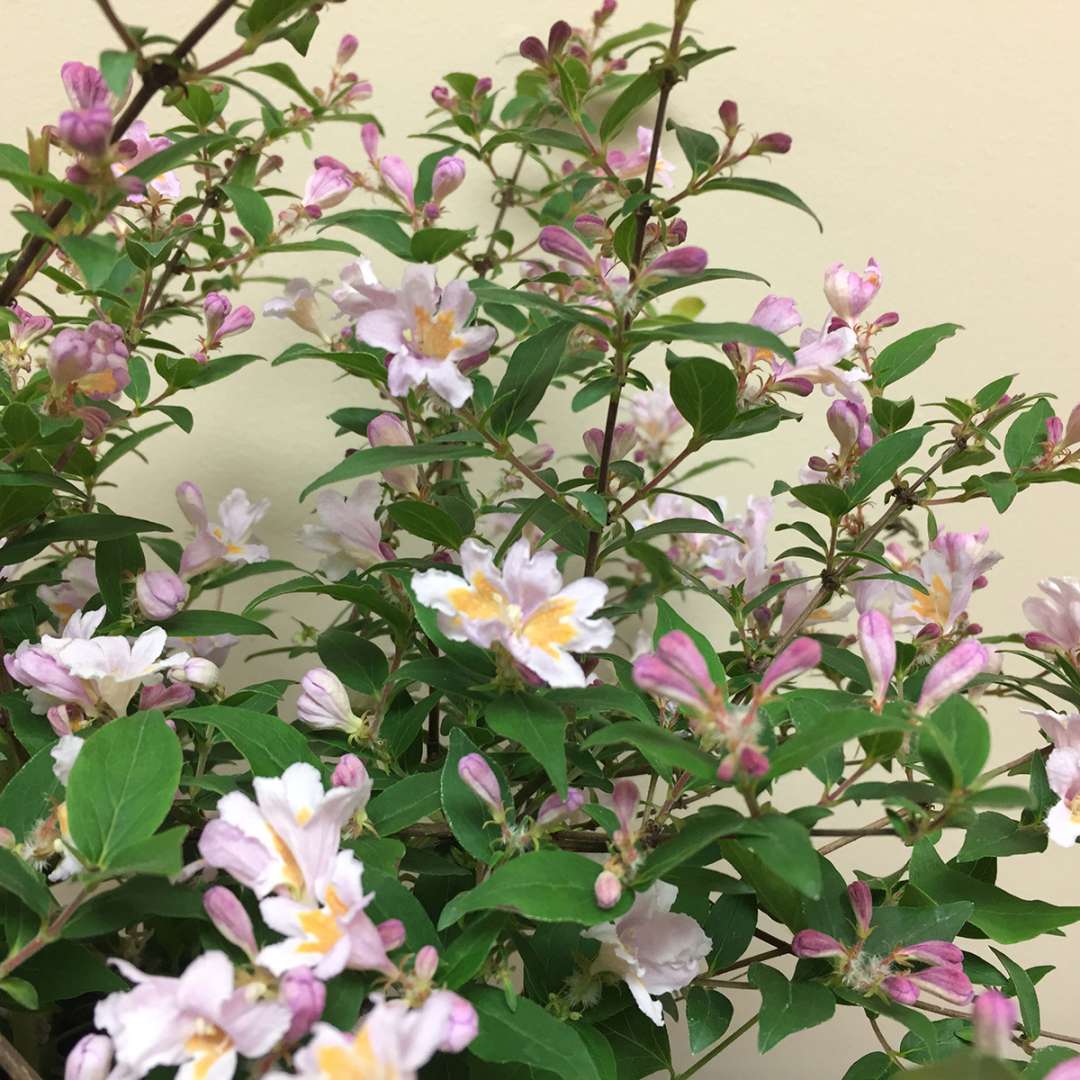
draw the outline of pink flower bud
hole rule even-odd
[[[412,446],[413,441],[406,427],[397,416],[389,413],[382,413],[369,422],[367,429],[367,438],[372,446]],[[386,483],[396,490],[411,494],[418,492],[419,473],[416,466],[399,466],[383,470],[382,476]]]
[[[250,917],[238,898],[225,886],[212,886],[203,894],[203,904],[207,914],[223,937],[243,951],[252,960],[258,950]]]
[[[940,625],[936,623],[927,623],[916,635],[914,640],[923,642],[936,640],[942,635],[942,629]]]
[[[681,246],[666,252],[648,264],[642,272],[641,277],[690,277],[701,273],[708,265],[708,254],[703,248],[692,246]]]
[[[752,154],[786,154],[790,150],[792,143],[792,137],[785,133],[775,132],[758,137],[754,142],[748,152]]]
[[[585,792],[578,788],[568,787],[566,800],[555,794],[550,795],[541,805],[537,813],[537,824],[544,827],[565,822],[576,814],[584,804],[586,800]]]
[[[1016,1002],[995,989],[989,989],[975,997],[972,1010],[975,1046],[980,1053],[994,1057],[1003,1057],[1010,1051],[1013,1032],[1020,1017]]]
[[[138,575],[135,588],[136,600],[143,615],[150,621],[162,621],[175,615],[186,603],[189,591],[187,585],[171,570],[146,571]]]
[[[430,981],[436,973],[439,962],[439,952],[434,946],[426,945],[417,952],[414,962],[414,972],[417,977],[426,981]]]
[[[475,85],[473,93],[474,98],[481,98],[490,92],[493,86],[493,79],[485,76],[478,79]]]
[[[77,109],[86,109],[109,105],[112,96],[99,70],[91,66],[75,61],[68,61],[61,66],[61,79],[73,107]]]
[[[622,884],[618,877],[610,871],[605,870],[600,873],[594,882],[594,895],[597,906],[602,909],[607,910],[615,906],[621,898],[623,889]]]
[[[402,921],[395,918],[390,918],[378,924],[377,929],[383,947],[387,952],[401,947],[406,942],[406,930]]]
[[[594,24],[598,26],[607,21],[614,13],[617,7],[617,0],[603,0],[600,8],[595,11],[592,16]]]
[[[448,156],[440,159],[435,168],[432,175],[432,197],[437,204],[441,204],[443,200],[459,188],[465,178],[466,170],[464,161],[458,157]]]
[[[373,94],[373,85],[370,81],[364,80],[358,80],[351,85],[344,96],[344,101],[348,103],[353,103],[369,99]]]
[[[948,964],[912,972],[908,977],[918,988],[957,1005],[964,1005],[971,1001],[973,990],[970,980],[959,965]]]
[[[470,753],[462,757],[458,763],[458,772],[461,779],[479,799],[485,803],[498,818],[504,814],[502,795],[499,783],[494,773],[484,758],[479,753]]]
[[[780,683],[794,676],[817,666],[821,659],[821,647],[819,643],[809,638],[798,638],[773,659],[763,675],[761,682],[755,690],[755,697],[759,700],[765,697]]]
[[[103,105],[74,111],[66,111],[61,114],[58,124],[58,132],[61,139],[74,149],[93,157],[101,157],[108,148],[112,127],[112,111]]]
[[[766,774],[770,768],[767,756],[760,750],[751,746],[741,746],[738,752],[738,766],[748,777],[757,778]]]
[[[869,610],[859,617],[858,624],[858,644],[869,674],[875,707],[880,710],[886,696],[896,665],[896,647],[891,621],[879,610]]]
[[[479,1029],[478,1015],[473,1005],[458,994],[445,990],[436,992],[454,999],[439,1048],[444,1053],[459,1053],[471,1043],[478,1033]]]
[[[829,406],[826,415],[827,424],[838,442],[841,456],[845,456],[857,445],[864,418],[860,414],[855,404],[844,399],[839,399]]]
[[[110,1074],[113,1058],[113,1047],[111,1039],[104,1034],[92,1033],[84,1036],[78,1041],[67,1057],[64,1068],[64,1080],[105,1080]]]
[[[725,99],[719,107],[718,112],[720,121],[725,134],[729,138],[733,138],[737,135],[739,128],[739,113],[737,104],[733,100]]]
[[[225,294],[218,292],[209,292],[203,300],[204,319],[208,337],[214,337],[232,308],[231,302]]]
[[[919,989],[909,978],[898,976],[889,976],[883,980],[882,987],[891,999],[902,1005],[913,1005],[919,998]]]
[[[386,184],[399,194],[410,208],[415,208],[415,190],[414,181],[411,171],[402,158],[396,155],[386,155],[381,158],[379,165],[380,172]]]
[[[1045,423],[1046,433],[1047,434],[1046,441],[1051,447],[1056,447],[1060,442],[1064,433],[1064,424],[1062,420],[1055,415],[1046,419]]]
[[[359,788],[367,787],[370,791],[372,783],[364,763],[357,755],[349,753],[341,756],[338,760],[332,774],[332,786],[338,787]]]
[[[550,26],[548,37],[547,50],[549,54],[554,55],[560,52],[572,35],[572,29],[569,23],[564,20],[558,20]]]
[[[446,86],[436,85],[431,90],[430,95],[434,103],[441,108],[450,108],[452,103],[452,96],[449,90]]]
[[[829,461],[818,455],[812,455],[807,462],[807,467],[814,472],[826,473],[829,468]]]
[[[379,143],[379,127],[373,122],[367,122],[361,126],[361,141],[366,154],[369,160],[374,164],[377,156]]]
[[[323,211],[339,204],[346,198],[354,186],[351,176],[347,170],[331,166],[324,166],[316,169],[306,182],[302,198],[302,204],[305,212],[309,217],[318,218]]]
[[[1059,647],[1056,641],[1045,633],[1032,631],[1025,634],[1024,639],[1024,643],[1027,648],[1037,651],[1056,652]]]
[[[804,930],[797,933],[794,937],[791,944],[792,951],[798,958],[820,958],[846,955],[846,950],[841,943],[829,935],[816,930]]]
[[[138,707],[141,712],[152,709],[164,710],[186,706],[194,700],[195,694],[194,688],[183,683],[161,683],[145,685],[141,688],[138,700]]]
[[[842,262],[831,264],[825,272],[824,289],[826,298],[835,314],[848,321],[856,319],[871,303],[880,289],[882,280],[880,268],[875,259],[870,258],[862,274],[846,270]]]
[[[848,896],[860,934],[864,935],[869,931],[873,908],[872,894],[865,882],[855,881],[847,887]]]
[[[621,779],[616,782],[611,796],[614,811],[619,821],[621,830],[629,836],[633,829],[635,815],[640,797],[637,786],[632,779]]]
[[[541,228],[539,236],[539,246],[547,253],[556,257],[578,265],[587,270],[593,269],[595,261],[592,255],[574,235],[564,228],[552,225]]]
[[[46,715],[51,728],[58,737],[70,736],[74,730],[72,723],[72,707],[65,705],[57,705],[49,708]],[[78,717],[81,711],[75,711],[74,715]]]
[[[991,662],[991,654],[983,645],[969,637],[957,645],[934,664],[927,675],[922,687],[916,710],[919,715],[924,715],[966,686],[978,675],[988,668]]]
[[[336,65],[340,67],[344,66],[353,56],[357,51],[359,43],[357,37],[351,33],[347,33],[341,39],[338,48],[336,58]]]
[[[188,659],[182,666],[170,669],[168,673],[171,680],[188,684],[198,689],[207,690],[213,689],[220,680],[220,670],[217,664],[208,659],[196,656]]]
[[[548,51],[537,36],[529,36],[522,41],[519,46],[519,52],[522,57],[544,67],[548,62]]]
[[[291,1022],[285,1037],[285,1043],[294,1043],[302,1039],[321,1017],[325,1006],[326,994],[325,986],[308,967],[297,967],[285,972],[279,983],[279,996],[292,1014]]]
[[[533,469],[540,468],[553,458],[555,454],[554,446],[544,443],[538,443],[518,455],[519,460],[528,467]]]
[[[873,325],[878,330],[887,328],[898,324],[900,320],[900,315],[896,312],[886,312],[879,316],[874,320]]]
[[[678,217],[668,222],[666,232],[668,244],[673,247],[683,244],[686,240],[688,233],[688,227],[685,219]]]
[[[619,423],[614,428],[610,451],[610,461],[619,460],[626,456],[634,447],[637,441],[637,433],[634,423]],[[604,437],[604,432],[598,428],[593,428],[586,431],[583,436],[583,442],[587,451],[594,461],[599,463],[601,459]]]
[[[301,694],[297,701],[297,716],[300,721],[319,730],[339,730],[349,733],[357,731],[359,722],[352,710],[347,690],[338,677],[325,668],[312,668],[301,679]]]
[[[580,214],[574,220],[574,229],[584,237],[594,240],[603,238],[608,236],[610,231],[603,218],[595,214]]]

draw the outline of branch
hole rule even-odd
[[[0,1064],[3,1068],[4,1074],[12,1080],[43,1080],[40,1076],[29,1064],[7,1039],[0,1035]]]
[[[744,1034],[752,1029],[757,1022],[760,1014],[756,1013],[734,1032],[706,1054],[688,1069],[677,1076],[674,1080],[687,1080],[698,1072],[707,1064]]]
[[[115,144],[124,134],[156,92],[175,81],[177,67],[189,51],[197,44],[234,4],[235,0],[218,0],[213,7],[163,60],[155,61],[143,74],[142,84],[130,103],[115,123],[111,135],[111,143]],[[23,288],[35,262],[44,251],[46,259],[56,246],[42,236],[34,235],[28,242],[0,285],[0,307],[6,308]],[[52,208],[44,220],[51,232],[61,223],[71,209],[71,201],[63,199]]]
[[[0,980],[6,979],[10,974],[45,947],[58,939],[67,923],[85,900],[89,897],[96,887],[92,885],[83,888],[59,913],[47,926],[43,928],[27,943],[0,964]]]
[[[139,46],[130,33],[126,25],[121,21],[112,8],[110,0],[95,0],[107,20],[119,36],[127,51],[138,53],[140,52]]]

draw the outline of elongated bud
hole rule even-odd
[[[862,419],[854,404],[846,400],[842,399],[834,402],[825,413],[828,426],[838,441],[841,457],[845,456],[857,445],[862,426]]]
[[[92,1033],[81,1038],[67,1057],[64,1069],[64,1080],[105,1080],[110,1075],[113,1059],[113,1043],[107,1035]]]
[[[872,894],[865,882],[856,881],[848,886],[848,896],[860,935],[865,936],[869,931],[873,908]]]
[[[613,872],[604,870],[600,873],[596,879],[594,886],[594,895],[598,907],[607,910],[615,906],[621,898],[623,889],[621,881]]]
[[[553,458],[556,450],[548,443],[539,443],[518,455],[519,460],[528,467],[533,469],[540,468]]]
[[[557,55],[569,40],[573,32],[569,23],[564,20],[557,20],[549,29],[547,49],[550,55]]]
[[[362,144],[369,161],[374,163],[377,156],[379,143],[379,127],[373,122],[367,122],[361,126],[361,138]]]
[[[613,807],[620,824],[622,830],[629,835],[632,831],[638,802],[640,797],[636,784],[631,779],[622,779],[615,783],[612,795]]]
[[[432,174],[432,196],[434,201],[439,204],[463,183],[466,173],[465,161],[457,157],[449,156],[439,160]]]
[[[574,220],[574,229],[581,235],[593,240],[606,238],[610,232],[603,218],[595,214],[580,214]]]
[[[175,682],[187,684],[197,689],[206,690],[214,689],[220,680],[220,669],[213,661],[200,657],[190,657],[182,666],[169,669],[168,674],[170,679]]]
[[[692,246],[681,246],[666,252],[648,264],[642,272],[641,277],[688,277],[697,275],[704,271],[708,263],[708,254],[703,248]]]
[[[545,827],[565,822],[580,810],[586,799],[585,792],[578,788],[569,787],[565,801],[557,794],[552,794],[541,805],[537,813],[537,824]]]
[[[450,109],[452,102],[452,96],[448,87],[441,85],[436,85],[431,90],[430,95],[434,103],[441,108]]]
[[[369,795],[373,784],[364,763],[356,754],[346,754],[340,757],[333,770],[331,782],[333,787],[346,787],[356,789],[365,789]],[[360,808],[368,802],[366,795]]]
[[[529,36],[522,40],[519,46],[519,52],[522,57],[542,67],[547,65],[549,58],[547,49],[537,36]]]
[[[410,208],[415,207],[415,190],[413,177],[411,171],[402,158],[396,155],[386,155],[381,158],[379,165],[381,174],[385,182],[402,197]]]
[[[991,654],[981,643],[969,638],[954,647],[931,668],[923,684],[916,711],[921,716],[935,708],[953,694],[964,688],[978,675],[988,668],[991,662]]]
[[[804,930],[797,933],[794,937],[791,944],[792,951],[798,958],[821,958],[846,955],[846,950],[842,944],[830,935],[814,930]]]
[[[322,730],[334,729],[353,734],[359,730],[360,722],[353,712],[346,688],[337,676],[325,668],[315,668],[308,671],[301,680],[301,694],[297,701],[297,718],[309,726]]]
[[[920,961],[924,963],[936,965],[961,965],[963,961],[963,952],[959,947],[950,942],[939,940],[931,940],[904,947],[895,951],[896,956]]]
[[[890,976],[883,980],[882,987],[891,999],[904,1006],[913,1004],[919,999],[919,988],[908,978],[901,976]]]
[[[725,99],[718,108],[719,118],[725,134],[729,138],[733,138],[737,135],[739,128],[739,113],[737,104],[733,100]]]
[[[357,37],[350,33],[344,35],[339,44],[336,57],[336,63],[338,67],[344,66],[353,56],[356,52],[359,44]]]
[[[964,1005],[971,1001],[973,994],[973,988],[969,978],[958,965],[943,965],[912,972],[908,977],[918,988],[957,1005]]]
[[[417,977],[429,982],[436,973],[439,962],[439,952],[434,946],[426,945],[417,952],[414,962],[414,972]]]
[[[975,1046],[980,1053],[994,1057],[1004,1057],[1011,1049],[1013,1032],[1020,1017],[1016,1002],[995,989],[988,989],[974,998],[972,1013]]]
[[[915,641],[926,642],[936,640],[941,637],[942,631],[941,626],[937,623],[931,622],[922,627],[915,637]]]
[[[864,613],[858,620],[858,645],[869,673],[875,706],[879,711],[886,697],[896,664],[896,645],[891,621],[881,612],[875,609]]]
[[[369,422],[367,429],[367,437],[372,446],[410,446],[414,443],[407,428],[397,416],[389,413],[382,413]],[[419,477],[418,467],[406,465],[388,468],[382,471],[383,480],[394,489],[405,493],[414,494],[418,491]]]
[[[880,330],[897,325],[900,321],[900,317],[897,312],[891,311],[882,314],[875,318],[873,325],[876,330]]]
[[[326,994],[326,987],[313,973],[309,967],[299,967],[287,971],[282,977],[279,984],[280,997],[292,1014],[291,1022],[285,1037],[286,1043],[295,1043],[304,1037],[321,1017],[325,1008]]]
[[[497,817],[501,817],[504,813],[501,789],[496,776],[484,758],[479,753],[470,753],[462,757],[458,763],[458,772],[460,777],[473,793],[485,803]]]
[[[61,139],[74,149],[93,157],[99,157],[104,154],[108,147],[113,122],[111,110],[103,105],[89,108],[61,113],[58,124],[58,132]]]
[[[136,600],[143,615],[149,620],[158,621],[170,618],[182,608],[188,597],[188,587],[173,571],[169,570],[146,571],[136,578]]]
[[[1056,447],[1062,440],[1064,433],[1064,424],[1062,420],[1055,415],[1046,419],[1045,423],[1046,433],[1046,442],[1052,447]]]
[[[790,150],[792,143],[792,137],[786,133],[774,132],[757,138],[747,152],[752,155],[769,154],[786,154]]]
[[[258,950],[250,917],[237,897],[225,886],[213,886],[203,894],[203,903],[205,911],[221,935],[244,952],[252,960]]]
[[[539,246],[547,253],[561,259],[577,264],[586,269],[592,269],[594,265],[594,258],[581,242],[567,230],[559,226],[545,226],[539,233]]]
[[[1037,651],[1053,652],[1057,651],[1059,647],[1056,641],[1048,635],[1041,632],[1033,631],[1025,634],[1024,639],[1024,643],[1027,648]]]
[[[760,700],[766,696],[779,684],[789,678],[817,666],[821,659],[821,647],[819,643],[809,638],[798,638],[779,654],[774,659],[765,672],[760,683],[755,691],[755,697]]]
[[[484,97],[492,90],[493,84],[493,78],[485,76],[478,79],[474,87],[473,94],[474,98],[478,99]]]
[[[406,942],[406,928],[400,919],[392,918],[383,921],[376,926],[385,951],[391,951],[400,947]]]

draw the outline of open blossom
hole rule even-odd
[[[772,498],[765,496],[750,496],[747,501],[747,509],[745,515],[724,521],[724,527],[739,539],[721,535],[711,536],[703,557],[709,576],[725,590],[741,584],[744,598],[748,600],[760,593],[769,585],[773,567],[767,555],[767,534],[772,521],[774,510]]]
[[[284,1036],[291,1022],[291,1010],[282,1002],[260,999],[258,983],[237,986],[233,966],[223,952],[211,951],[193,961],[179,978],[145,974],[124,960],[112,960],[113,965],[136,986],[131,991],[113,992],[95,1006],[94,1023],[112,1037],[116,1062],[113,1077],[142,1077],[158,1066],[182,1066],[177,1075],[186,1079],[227,1080],[235,1074],[239,1056],[256,1059],[267,1053]]]
[[[289,319],[302,329],[320,338],[324,337],[319,320],[319,310],[315,289],[307,278],[294,278],[286,283],[284,294],[266,301],[263,307],[263,316]]]
[[[400,397],[425,384],[452,407],[460,407],[472,394],[472,382],[460,371],[459,364],[487,351],[497,337],[495,328],[465,325],[475,305],[475,296],[463,281],[452,281],[442,290],[437,286],[434,268],[426,264],[406,268],[398,292],[353,281],[351,286],[366,300],[365,304],[353,305],[359,312],[356,321],[356,335],[370,345],[393,353],[388,370],[389,391],[393,396]]]
[[[275,891],[286,891],[295,898],[312,899],[325,890],[334,868],[342,828],[367,798],[364,790],[338,786],[324,792],[317,768],[302,762],[289,766],[280,778],[256,777],[254,781],[255,801],[238,791],[227,794],[218,802],[218,816],[205,826],[199,840],[199,852],[209,865],[223,869],[262,898]]]
[[[209,522],[201,489],[194,482],[186,481],[177,486],[176,495],[181,511],[196,531],[195,537],[183,550],[180,567],[181,577],[188,578],[228,563],[239,565],[267,561],[270,551],[263,545],[252,541],[252,531],[270,507],[270,499],[265,499],[253,504],[243,489],[235,488],[222,499],[218,508],[220,524]]]
[[[1046,823],[1051,841],[1063,847],[1073,847],[1080,835],[1080,714],[1066,714],[1043,711],[1035,714],[1040,726],[1050,739],[1054,747],[1046,762],[1046,775],[1050,787],[1060,800],[1047,814]]]
[[[667,387],[659,387],[635,395],[629,399],[627,407],[630,421],[637,435],[638,448],[634,455],[636,460],[657,463],[663,460],[673,435],[686,423],[674,404]]]
[[[369,259],[360,257],[347,264],[338,274],[342,284],[331,293],[331,299],[344,315],[355,318],[369,309],[372,302],[369,297],[368,290],[378,290],[380,294],[385,291],[381,287],[373,267]]]
[[[585,686],[585,675],[573,654],[606,648],[615,637],[611,621],[589,617],[604,604],[608,586],[597,578],[582,578],[565,586],[553,552],[531,554],[528,540],[519,540],[510,548],[501,570],[494,563],[494,550],[472,539],[465,541],[460,553],[464,577],[444,570],[430,570],[414,576],[412,586],[419,602],[438,611],[440,629],[453,640],[467,640],[487,649],[500,643],[515,659],[554,687]]]
[[[94,560],[82,555],[71,560],[61,573],[61,581],[56,585],[40,585],[35,594],[50,610],[58,620],[66,620],[78,610],[82,609],[89,600],[98,593],[98,587]]]
[[[130,381],[128,367],[129,351],[124,341],[123,329],[114,324],[96,320],[83,329],[64,328],[51,341],[45,367],[56,387],[70,386],[94,400],[115,400]]]
[[[362,887],[362,865],[351,851],[337,852],[330,876],[314,888],[314,897],[301,902],[288,896],[270,896],[260,902],[260,911],[264,922],[272,929],[286,936],[284,940],[265,946],[256,960],[276,975],[298,967],[309,967],[319,979],[329,979],[346,969],[376,971],[391,974],[397,969],[387,954],[387,945],[376,926],[364,910],[374,897],[373,893],[364,894]],[[393,940],[399,935],[395,924],[392,928]],[[349,792],[348,787],[331,790]]]
[[[871,378],[868,373],[858,368],[844,369],[839,366],[839,361],[852,352],[856,342],[855,334],[850,328],[844,326],[831,330],[818,331],[807,328],[800,337],[800,346],[794,353],[795,363],[779,362],[773,364],[773,376],[777,389],[783,389],[786,381],[797,385],[800,381],[820,386],[827,395],[838,393],[851,400],[860,401],[859,384]]]
[[[49,331],[53,325],[53,320],[47,316],[33,314],[14,301],[10,309],[16,318],[7,325],[8,336],[6,341],[0,341],[0,355],[9,363],[15,367],[23,367],[31,345]]]
[[[640,509],[631,517],[630,522],[637,530],[675,519],[699,520],[714,525],[719,524],[711,512],[699,503],[681,495],[665,492]],[[687,529],[672,533],[668,538],[667,556],[674,562],[693,570],[708,561],[713,549],[713,542],[721,537],[719,533],[697,532]]]
[[[105,106],[111,109],[115,107],[116,102],[98,68],[76,61],[68,61],[61,66],[61,80],[74,109],[86,109]]]
[[[173,140],[166,136],[151,137],[146,121],[136,120],[126,131],[117,145],[118,150],[124,155],[123,160],[114,163],[111,168],[116,177],[122,176],[135,166],[173,145]],[[178,199],[181,194],[181,185],[177,172],[167,171],[149,180],[146,186],[146,195],[131,194],[127,197],[129,202],[140,203],[148,198],[152,201]]]
[[[701,972],[703,962],[713,944],[694,919],[687,915],[670,912],[679,890],[666,882],[658,881],[637,895],[629,912],[617,921],[596,926],[582,935],[602,942],[601,949],[593,963],[592,972],[613,972],[625,981],[639,1008],[659,1027],[664,1023],[662,1006],[656,997],[684,988]]]
[[[909,572],[927,587],[926,594],[911,588],[904,590],[908,595],[906,602],[900,604],[896,613],[898,619],[919,624],[936,624],[946,633],[953,630],[961,616],[965,614],[974,591],[985,584],[985,573],[1002,558],[1000,553],[985,548],[989,530],[983,529],[975,533],[945,532],[939,534],[918,562]]]
[[[331,581],[338,581],[354,570],[366,568],[392,557],[393,551],[383,543],[381,528],[374,515],[380,500],[378,484],[373,480],[361,480],[348,497],[337,491],[320,491],[316,501],[317,523],[306,524],[301,528],[300,541],[306,546],[324,555],[319,566]]]
[[[854,320],[868,307],[881,287],[881,274],[877,261],[870,257],[863,274],[846,270],[842,262],[833,263],[825,272],[824,287],[825,294],[831,308],[842,319],[849,322]]]
[[[607,164],[622,180],[645,175],[652,147],[653,131],[651,127],[640,125],[637,129],[637,149],[629,153],[616,149],[609,150],[607,157]],[[672,174],[674,170],[673,165],[658,155],[655,167],[655,181],[666,187],[673,186]]]
[[[1042,597],[1035,596],[1025,599],[1022,606],[1023,612],[1034,628],[1033,632],[1025,635],[1025,641],[1029,648],[1051,651],[1059,649],[1072,655],[1080,649],[1080,580],[1071,577],[1042,579],[1038,584]]]

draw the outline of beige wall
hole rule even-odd
[[[1056,390],[1066,411],[1080,395],[1080,383],[1068,337],[1080,280],[1074,251],[1079,224],[1075,111],[1080,83],[1075,54],[1080,15],[1066,0],[1042,0],[1021,8],[1001,0],[852,4],[812,0],[699,0],[692,22],[708,44],[736,44],[738,51],[702,69],[672,99],[676,119],[707,128],[721,99],[735,97],[750,128],[792,132],[794,151],[762,171],[800,192],[825,220],[825,235],[795,211],[732,193],[686,209],[693,241],[708,247],[715,265],[750,269],[769,277],[776,291],[796,296],[810,323],[825,313],[819,285],[824,266],[837,258],[856,265],[873,254],[884,268],[883,306],[899,310],[908,329],[953,320],[968,328],[905,386],[927,398],[970,393],[997,374],[1020,372],[1017,388]],[[263,536],[277,555],[311,562],[292,537],[305,517],[296,493],[341,453],[324,416],[342,404],[370,404],[370,394],[312,361],[276,369],[261,364],[198,395],[194,435],[171,434],[152,442],[151,465],[129,461],[118,473],[117,507],[177,523],[171,492],[178,480],[193,478],[214,498],[236,483],[275,500]],[[369,4],[356,1],[328,7],[324,32],[299,68],[317,82],[341,32],[354,31],[362,41],[355,65],[376,84],[372,106],[387,126],[386,149],[417,159],[429,146],[404,137],[423,122],[430,87],[444,71],[466,70],[506,77],[518,40],[563,15],[581,23],[596,3],[513,0]],[[53,120],[64,103],[56,70],[64,58],[93,59],[115,43],[90,0],[6,1],[1,139],[21,144],[23,129]],[[1025,494],[1006,519],[969,505],[942,517],[947,527],[972,528],[986,520],[1005,559],[993,573],[993,589],[978,595],[974,612],[990,632],[1017,627],[1020,603],[1040,575],[1079,573],[1077,496],[1067,488],[1046,487]],[[849,1061],[876,1045],[861,1015],[846,1009],[840,1021],[788,1041],[759,1061],[748,1038],[702,1075],[777,1078],[805,1073],[839,1078]],[[701,490],[726,497],[733,509],[826,445],[818,401],[801,427],[789,425],[748,445],[754,464],[709,475]],[[1043,1019],[1052,1030],[1074,1027],[1080,930],[1068,937],[1009,950],[1027,963],[1056,962],[1060,969],[1044,981]],[[1057,851],[1007,861],[1000,882],[1020,893],[1072,904],[1080,897],[1080,854]],[[178,32],[200,15],[206,3],[116,2],[123,18]],[[992,708],[998,761],[1034,745],[1033,724],[1013,706]],[[735,282],[708,291],[707,319],[744,319],[760,295],[755,286]],[[892,840],[870,839],[844,849],[840,869],[891,870],[902,852]],[[238,344],[240,351],[276,352],[295,338],[291,325],[265,321]],[[320,134],[316,150],[359,162],[357,129],[338,124]],[[623,20],[664,19],[669,5],[659,0],[622,0]],[[475,171],[452,204],[460,222],[485,202]],[[311,257],[303,272],[333,278],[340,263],[334,257]],[[299,146],[286,180],[301,185],[308,157]],[[296,668],[263,663],[257,674],[295,674]],[[243,299],[257,307],[266,294],[254,287]],[[737,1001],[736,1021],[747,1015],[751,996]],[[392,277],[397,271],[375,250],[375,262]],[[275,624],[285,636],[293,626],[282,616]],[[300,272],[292,258],[280,273]]]

